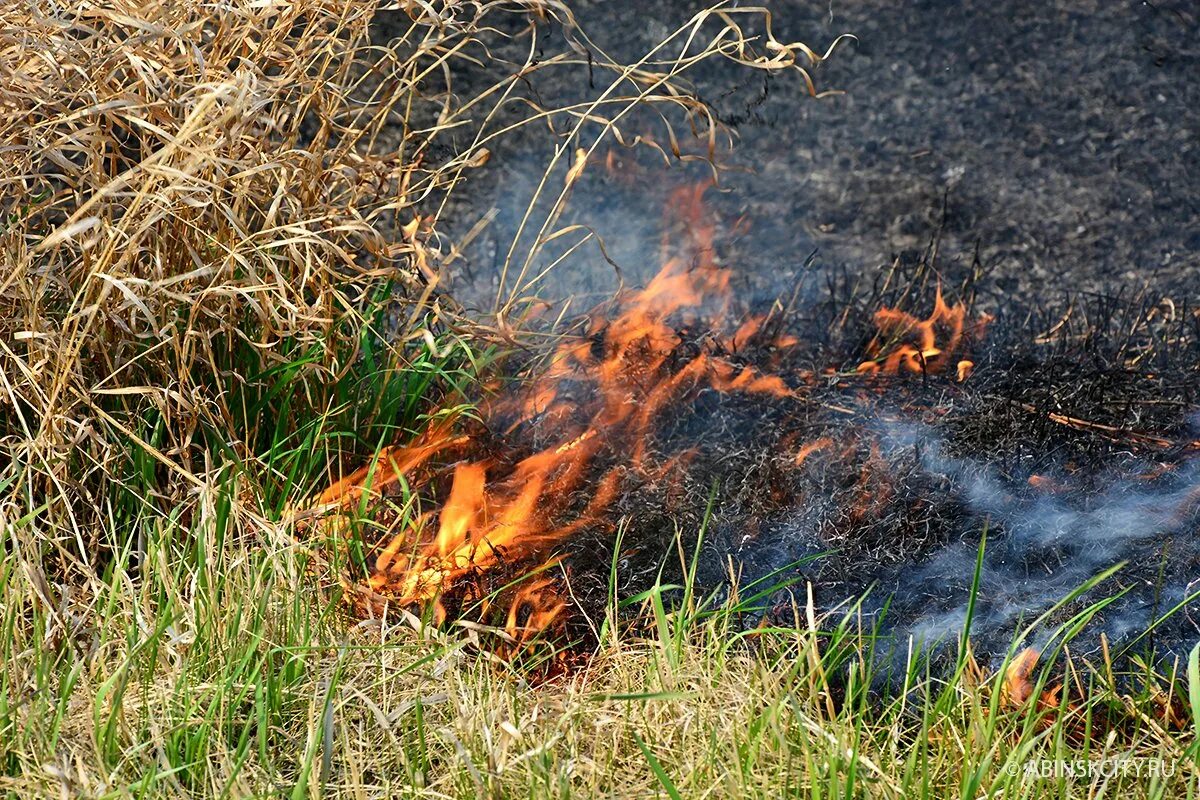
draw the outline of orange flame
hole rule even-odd
[[[496,400],[484,409],[485,418],[515,413],[517,420],[508,431],[534,424],[557,433],[555,442],[510,466],[493,461],[465,461],[455,465],[449,492],[437,514],[435,534],[426,533],[423,517],[406,525],[381,547],[366,585],[375,593],[403,604],[433,603],[438,621],[446,615],[439,598],[451,589],[466,587],[468,575],[481,575],[503,563],[554,565],[554,546],[582,528],[599,522],[629,471],[642,471],[655,480],[666,473],[646,467],[656,417],[666,406],[699,389],[786,397],[794,392],[782,378],[731,363],[720,355],[763,336],[765,316],[745,320],[728,336],[717,335],[683,365],[675,363],[682,340],[675,326],[676,318],[704,305],[704,321],[714,328],[722,328],[730,299],[730,272],[716,264],[713,248],[714,228],[703,205],[704,185],[675,192],[669,208],[682,216],[690,241],[686,256],[665,257],[663,267],[640,292],[623,294],[616,301],[617,314],[610,319],[595,314],[586,338],[565,341],[556,349],[544,374],[516,398]],[[448,425],[433,427],[412,446],[386,450],[368,488],[366,467],[334,485],[319,498],[319,503],[348,505],[370,488],[376,491],[426,467],[432,457],[470,439],[452,436]],[[558,591],[555,578],[547,573],[510,594],[505,631],[517,647],[562,617],[567,606]],[[628,465],[602,466],[596,457],[602,453],[628,453]],[[571,498],[587,487],[587,503],[578,511]],[[687,453],[666,460],[666,471],[687,461]],[[771,343],[777,348],[788,347],[797,340],[780,335]]]
[[[966,324],[966,306],[960,303],[951,305],[946,302],[939,284],[936,292],[933,313],[925,319],[919,319],[907,312],[891,308],[882,308],[875,313],[874,323],[879,332],[868,348],[871,358],[861,363],[856,370],[860,373],[934,373],[942,371],[965,343],[968,334],[979,336],[990,319],[984,316],[969,328]],[[956,364],[956,375],[960,382],[967,379],[975,364],[966,358]]]
[[[798,451],[794,459],[794,463],[797,467],[801,465],[814,453],[826,449],[834,444],[833,440],[828,437],[822,437],[801,447]]]
[[[487,443],[454,432],[452,418],[435,423],[412,445],[386,449],[374,467],[365,467],[331,486],[315,502],[320,507],[348,508],[400,482],[442,500],[437,511],[408,517],[379,545],[366,586],[373,609],[382,601],[430,606],[439,622],[449,615],[442,598],[489,603],[491,590],[511,580],[513,567],[538,574],[497,598],[512,654],[542,631],[565,620],[568,605],[560,591],[565,568],[555,550],[580,530],[613,526],[604,516],[629,475],[671,486],[695,452],[656,455],[655,431],[665,410],[700,392],[756,394],[774,398],[795,397],[815,384],[816,372],[770,373],[734,362],[728,354],[762,343],[773,353],[797,344],[795,336],[770,333],[770,315],[727,321],[731,297],[731,273],[719,265],[714,250],[714,226],[703,204],[704,185],[675,192],[669,206],[687,232],[689,243],[682,254],[664,249],[663,267],[640,292],[624,292],[613,301],[611,315],[594,314],[584,337],[564,340],[553,352],[545,371],[519,394],[491,400],[480,412],[502,436],[524,431],[550,432],[551,439],[517,461],[482,456]],[[929,319],[886,307],[874,315],[879,332],[858,372],[928,372],[941,370],[986,320],[968,327],[964,305],[947,305],[939,288]],[[861,472],[855,518],[875,516],[893,491],[876,448]],[[827,436],[799,446],[792,460],[795,468],[836,443]],[[684,341],[679,331],[693,313],[711,331],[697,342]],[[965,358],[957,360],[957,378],[964,381],[974,364]]]
[[[395,483],[404,475],[416,469],[437,453],[467,443],[467,437],[453,436],[450,430],[454,420],[448,417],[432,424],[416,442],[409,446],[383,448],[376,463],[364,466],[333,484],[314,500],[313,505],[318,509],[334,506],[348,507],[362,498],[364,494],[378,494]]]
[[[1040,658],[1040,650],[1030,647],[1024,649],[1011,660],[1004,675],[1001,689],[1005,705],[1011,708],[1020,708],[1033,694],[1034,689],[1031,678]]]
[[[567,609],[567,605],[558,594],[551,579],[547,578],[536,578],[525,581],[516,593],[509,606],[505,627],[505,631],[511,639],[511,647],[515,653],[523,644],[555,623]]]

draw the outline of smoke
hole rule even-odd
[[[1200,557],[1200,465],[1189,463],[1172,470],[1114,468],[1102,474],[1039,480],[1035,475],[1011,476],[984,461],[951,456],[939,435],[918,426],[887,426],[881,436],[890,458],[916,450],[920,470],[948,480],[964,513],[955,540],[918,564],[906,565],[891,578],[899,618],[893,634],[928,646],[955,639],[966,625],[976,561],[984,531],[987,535],[977,579],[971,633],[973,641],[1001,649],[1027,625],[1094,577],[1113,567],[1122,566],[1116,574],[1054,614],[1033,639],[1043,641],[1057,624],[1101,598],[1121,595],[1097,615],[1097,624],[1089,627],[1089,638],[1104,632],[1114,642],[1145,631],[1174,609],[1175,613],[1160,625],[1176,632],[1165,639],[1176,640],[1200,631],[1191,617],[1197,587],[1191,576]]]

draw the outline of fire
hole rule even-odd
[[[438,453],[467,443],[466,437],[452,435],[450,418],[445,418],[430,426],[415,444],[405,447],[389,447],[382,450],[376,463],[362,467],[329,487],[312,502],[312,510],[318,512],[336,507],[347,508],[357,502],[365,495],[378,494],[397,482],[406,474],[412,472]]]
[[[830,447],[834,444],[833,440],[829,437],[822,437],[801,447],[798,451],[794,459],[795,466],[800,466],[813,454]]]
[[[628,475],[640,473],[656,479],[688,462],[687,452],[666,458],[661,466],[651,466],[652,433],[664,409],[701,390],[786,397],[795,393],[783,377],[731,362],[726,355],[764,336],[765,316],[725,325],[730,302],[730,271],[717,265],[713,249],[714,229],[703,205],[704,186],[678,191],[669,206],[682,214],[690,240],[685,254],[670,256],[642,291],[625,293],[614,301],[615,315],[593,314],[584,337],[565,340],[555,351],[544,373],[516,397],[501,397],[482,407],[484,419],[515,418],[503,431],[550,431],[551,443],[511,464],[497,458],[469,458],[482,449],[474,437],[453,434],[449,422],[433,427],[412,446],[386,449],[373,473],[365,467],[330,487],[317,500],[317,506],[349,508],[367,492],[374,494],[402,479],[435,485],[440,469],[434,457],[456,451],[469,456],[453,465],[449,489],[436,515],[422,515],[402,526],[380,549],[365,585],[375,601],[433,606],[435,620],[447,617],[442,598],[452,591],[473,600],[488,602],[486,576],[506,564],[521,564],[540,574],[507,594],[504,629],[514,648],[564,619],[567,604],[561,595],[555,547],[584,527],[603,524],[602,518]],[[701,319],[714,333],[686,362],[678,363],[682,340],[676,325],[692,322]],[[781,335],[769,344],[784,349],[797,341]]]
[[[1125,725],[1134,717],[1143,720],[1151,718],[1144,711],[1128,706],[1112,706],[1103,714],[1087,710],[1086,704],[1068,696],[1068,684],[1056,681],[1037,692],[1035,673],[1042,653],[1034,647],[1027,647],[1012,658],[999,681],[998,689],[1001,709],[1010,712],[1029,710],[1037,714],[1037,725],[1042,731],[1057,728],[1074,744],[1088,742],[1097,743],[1106,741],[1115,727]],[[1179,697],[1152,683],[1148,687],[1152,704],[1150,712],[1157,723],[1168,730],[1182,730],[1191,722]]]
[[[1033,695],[1034,689],[1031,679],[1040,657],[1040,651],[1031,647],[1023,650],[1012,659],[1005,672],[1001,689],[1005,706],[1012,708],[1019,708]]]
[[[558,593],[551,579],[535,577],[524,582],[512,600],[508,610],[505,627],[505,631],[509,638],[511,647],[515,652],[527,641],[552,625],[567,610],[567,604]]]
[[[966,320],[966,305],[959,303],[947,304],[939,284],[936,291],[933,311],[929,317],[920,319],[905,311],[892,308],[882,308],[875,313],[874,320],[878,333],[868,348],[871,358],[861,363],[856,370],[860,373],[877,373],[894,374],[906,372],[924,374],[941,372],[953,363],[953,356],[961,350],[969,338],[979,338],[990,319],[985,316],[969,326]],[[955,371],[959,383],[965,380],[974,369],[974,362],[964,358],[956,362]]]
[[[672,250],[664,240],[662,267],[640,292],[626,291],[589,318],[582,335],[563,339],[538,375],[515,394],[501,391],[480,407],[481,425],[444,417],[409,446],[385,449],[375,465],[362,468],[316,497],[314,510],[346,512],[403,485],[414,509],[427,499],[434,501],[433,511],[402,513],[375,547],[368,577],[352,592],[372,614],[389,604],[425,607],[438,622],[474,607],[491,616],[507,643],[501,650],[512,656],[543,631],[563,625],[568,616],[567,567],[561,545],[583,531],[614,531],[609,512],[627,486],[663,481],[671,498],[698,450],[664,452],[657,435],[674,410],[705,393],[753,395],[802,408],[811,388],[837,372],[779,368],[783,353],[801,340],[781,331],[772,314],[732,318],[731,271],[717,263],[714,225],[703,203],[704,185],[677,191],[668,206],[686,232],[686,246]],[[960,356],[985,322],[968,323],[964,305],[947,303],[939,288],[931,315],[923,320],[889,307],[874,314],[878,331],[858,372],[937,372],[948,366],[961,382],[969,376],[974,363]],[[858,479],[851,519],[876,517],[894,491],[876,443]],[[803,443],[798,432],[784,437],[784,461],[796,470],[820,453],[855,454],[857,446],[822,435]],[[740,353],[767,354],[771,369],[746,364]]]

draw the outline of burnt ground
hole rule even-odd
[[[1200,10],[1191,2],[884,2],[771,2],[777,39],[806,42],[819,51],[843,32],[855,35],[812,73],[820,89],[845,93],[811,101],[799,80],[713,63],[690,74],[697,96],[708,102],[736,137],[733,166],[723,177],[729,209],[744,212],[756,227],[752,244],[739,253],[740,269],[777,280],[815,250],[822,265],[864,270],[889,262],[900,252],[919,250],[940,230],[943,270],[978,256],[991,270],[997,303],[1008,293],[1118,292],[1148,285],[1177,299],[1197,292],[1200,270],[1200,83]],[[489,168],[476,175],[469,206],[455,210],[452,219],[472,219],[494,205],[501,212],[493,235],[506,242],[516,204],[524,202],[545,161],[551,138],[541,126],[501,144]],[[675,1],[627,5],[584,0],[571,5],[595,42],[619,58],[637,58],[705,4]],[[576,193],[574,213],[612,243],[623,267],[636,273],[649,236],[642,226],[662,168],[624,195],[610,186]],[[551,104],[558,99],[589,96],[589,75],[581,68],[531,75],[529,94]],[[486,289],[494,261],[481,254],[461,284]],[[504,71],[501,64],[489,75],[468,76],[462,90]],[[595,271],[595,253],[574,272]],[[564,48],[551,33],[544,51]],[[574,277],[573,289],[587,288],[588,281]],[[519,47],[493,54],[523,56]]]
[[[777,10],[781,25],[792,35],[822,42],[845,30],[859,37],[818,70],[820,86],[845,90],[845,95],[812,103],[776,90],[738,126],[744,148],[773,153],[759,163],[766,183],[789,188],[786,201],[746,204],[751,217],[763,210],[801,223],[805,239],[831,262],[873,264],[922,246],[940,225],[945,256],[963,259],[978,246],[981,259],[994,269],[996,291],[1007,292],[1115,291],[1123,286],[1158,285],[1164,292],[1195,295],[1200,283],[1200,206],[1195,193],[1200,177],[1200,90],[1193,78],[1200,69],[1200,9],[1188,2],[973,2],[834,2],[832,24],[825,3],[782,3]]]
[[[719,260],[734,269],[738,298],[751,308],[791,297],[792,329],[808,337],[794,369],[852,368],[872,336],[871,313],[885,303],[928,313],[935,274],[976,312],[995,315],[972,379],[961,385],[945,376],[893,379],[887,392],[840,380],[816,386],[801,411],[701,394],[657,436],[700,445],[709,455],[687,479],[674,515],[695,527],[715,478],[721,488],[701,576],[720,591],[723,566],[733,554],[753,578],[818,553],[833,553],[797,568],[829,608],[874,586],[869,612],[894,596],[892,615],[906,632],[945,638],[960,623],[980,537],[987,528],[992,543],[981,577],[980,637],[999,649],[1015,627],[1103,568],[1130,562],[1108,590],[1127,593],[1101,616],[1096,630],[1146,646],[1136,634],[1193,593],[1200,563],[1193,440],[1200,390],[1196,305],[1200,302],[1200,87],[1200,17],[1192,3],[969,2],[773,3],[776,37],[821,48],[842,32],[856,35],[813,73],[819,87],[846,93],[812,101],[797,80],[712,63],[692,74],[693,88],[737,139],[712,202],[724,225]],[[605,240],[607,257],[588,247],[554,270],[542,289],[549,298],[573,297],[580,312],[623,283],[636,286],[656,270],[668,190],[705,175],[696,164],[663,166],[643,152],[613,149],[619,170],[587,169],[562,222],[589,225]],[[490,212],[494,221],[445,272],[455,297],[484,312],[490,306],[503,254],[555,140],[542,126],[496,144],[491,160],[445,215],[451,235]],[[636,13],[614,3],[572,4],[593,39],[618,58],[637,57],[701,6],[680,2],[639,4]],[[673,547],[659,486],[631,490],[617,507],[643,542],[620,560],[626,594],[646,588]],[[773,451],[787,430],[840,435],[843,454],[784,477]],[[572,543],[576,587],[602,596],[612,553],[608,531]],[[531,75],[528,95],[550,105],[594,92],[584,68]],[[1197,638],[1200,616],[1191,601],[1148,641],[1171,650]],[[504,72],[460,75],[464,93]],[[654,134],[653,121],[633,121],[631,132]],[[494,55],[518,58],[522,50],[497,44]],[[563,45],[551,31],[546,50]]]

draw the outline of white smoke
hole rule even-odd
[[[980,461],[949,456],[939,438],[919,426],[888,426],[882,438],[892,453],[916,448],[921,469],[949,480],[970,516],[962,539],[944,547],[922,563],[899,572],[895,585],[896,597],[909,605],[926,604],[926,609],[904,621],[906,635],[923,644],[956,639],[967,620],[969,589],[978,555],[979,535],[986,526],[988,537],[979,574],[975,613],[971,626],[972,638],[993,639],[1002,646],[1023,627],[1101,572],[1123,563],[1127,566],[1091,592],[1089,600],[1124,592],[1123,596],[1104,611],[1100,628],[1115,642],[1143,632],[1160,617],[1182,602],[1187,616],[1187,600],[1198,591],[1181,564],[1200,560],[1200,463],[1185,464],[1151,479],[1141,470],[1128,467],[1082,480],[1056,479],[1050,488],[1036,488],[1021,478],[1003,475],[997,468]]]

